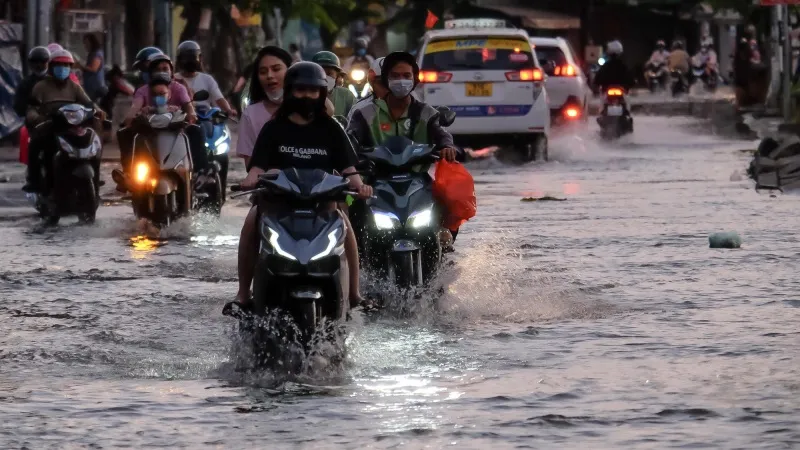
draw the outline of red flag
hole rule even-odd
[[[429,10],[428,9],[425,24],[426,29],[432,29],[438,21],[439,19],[434,13]]]

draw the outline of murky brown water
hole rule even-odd
[[[421,312],[412,319],[356,319],[348,345],[348,368],[332,376],[280,382],[267,375],[243,377],[233,370],[231,321],[218,313],[235,291],[235,256],[238,232],[246,210],[242,203],[230,202],[220,220],[200,217],[174,226],[165,237],[145,236],[126,204],[104,206],[94,227],[64,225],[53,231],[39,231],[23,206],[1,208],[0,247],[0,448],[134,447],[379,448],[791,448],[800,445],[800,280],[799,197],[756,194],[748,181],[731,181],[731,173],[744,170],[749,157],[737,150],[753,146],[702,135],[683,121],[640,117],[635,135],[617,143],[599,146],[593,136],[560,138],[553,145],[554,163],[518,167],[491,160],[470,165],[478,183],[479,216],[463,228],[453,260],[439,282],[448,288],[436,311]],[[707,234],[724,229],[740,232],[745,245],[739,250],[709,250]],[[567,201],[522,203],[520,197],[549,194]],[[7,184],[0,193],[6,207],[13,205],[20,196]]]

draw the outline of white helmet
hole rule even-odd
[[[370,68],[375,74],[378,77],[380,77],[382,72],[382,67],[384,59],[384,57],[381,57],[374,60],[371,65]]]
[[[617,40],[616,40],[609,42],[607,45],[607,53],[610,55],[615,55],[613,54],[619,55],[623,53],[623,48],[622,43]]]

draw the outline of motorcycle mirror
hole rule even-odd
[[[204,90],[199,90],[201,91],[196,92],[193,97],[193,101],[207,101],[210,97],[210,95],[208,91]]]
[[[443,127],[448,127],[453,124],[456,118],[456,113],[449,108],[445,106],[440,106],[436,108],[439,113],[439,124]]]

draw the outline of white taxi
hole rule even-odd
[[[521,152],[525,160],[546,160],[551,118],[544,82],[545,75],[537,60],[525,31],[506,27],[503,21],[465,19],[445,22],[445,30],[428,31],[419,52],[420,82],[416,91],[420,99],[433,106],[446,106],[457,113],[456,122],[447,129],[454,135],[456,144],[464,146],[512,145]]]

